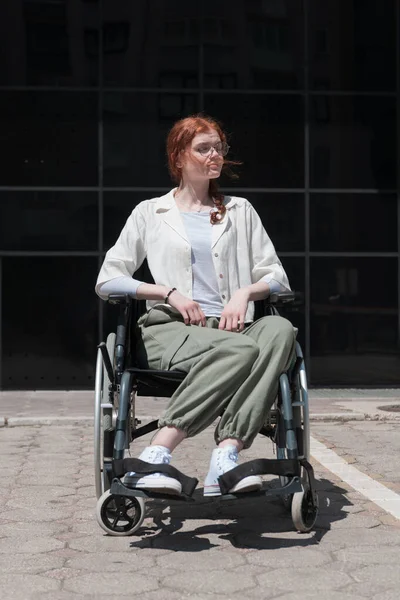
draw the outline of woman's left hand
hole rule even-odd
[[[243,331],[244,327],[245,317],[249,300],[249,291],[243,287],[235,292],[230,300],[226,305],[221,315],[219,326],[220,330],[239,332]]]

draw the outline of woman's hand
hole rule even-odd
[[[167,302],[174,308],[178,310],[182,316],[186,325],[197,325],[202,324],[202,326],[206,326],[206,318],[198,303],[184,296],[177,289],[170,294]]]
[[[234,332],[241,332],[244,328],[245,317],[247,310],[250,295],[248,289],[242,288],[235,292],[229,302],[225,306],[220,318],[219,329]]]

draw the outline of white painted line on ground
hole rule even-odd
[[[324,467],[341,478],[341,480],[353,487],[357,491],[395,517],[400,520],[400,496],[382,484],[376,481],[367,475],[361,472],[319,441],[311,436],[311,455]]]

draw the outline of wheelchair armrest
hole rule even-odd
[[[111,304],[120,304],[122,303],[131,304],[132,300],[131,296],[127,294],[110,294],[108,297],[107,301]]]
[[[283,304],[287,303],[292,302],[295,300],[295,292],[293,291],[288,291],[286,292],[275,292],[271,294],[267,300],[268,304]]]
[[[119,313],[116,345],[124,344],[127,333],[126,329],[133,320],[134,324],[146,310],[146,301],[131,297],[129,294],[110,294],[107,300],[109,305],[119,305]]]

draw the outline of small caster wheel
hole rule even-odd
[[[294,526],[298,532],[306,533],[310,531],[313,527],[317,518],[318,508],[312,501],[312,492],[308,489],[303,491],[294,493],[293,496],[291,508],[291,513]]]
[[[136,498],[117,496],[112,495],[108,489],[97,501],[96,512],[97,521],[101,528],[109,534],[115,536],[128,536],[133,534],[142,525],[145,515],[145,503],[143,498]]]

